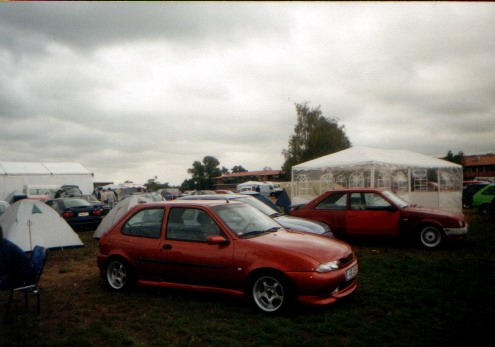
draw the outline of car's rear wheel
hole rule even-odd
[[[253,301],[257,308],[266,313],[275,313],[283,310],[288,307],[292,300],[291,289],[287,280],[281,275],[275,272],[264,272],[255,276],[251,282],[251,293]]]
[[[443,233],[441,229],[435,226],[431,225],[428,225],[421,227],[419,233],[419,237],[420,245],[427,249],[431,249],[438,248],[442,244],[443,238]]]
[[[133,279],[132,270],[128,262],[121,258],[113,258],[109,260],[106,269],[106,279],[108,284],[112,290],[118,291],[122,291],[127,289],[133,284]]]
[[[469,209],[472,208],[472,201],[471,201],[468,199],[463,199],[462,205],[463,203],[463,208]]]

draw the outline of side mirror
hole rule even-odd
[[[209,236],[207,240],[207,243],[211,245],[217,245],[225,243],[228,243],[228,240],[223,236],[219,236],[219,235],[217,236]]]

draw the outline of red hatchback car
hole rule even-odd
[[[463,215],[456,215],[442,210],[423,208],[410,204],[390,191],[382,191],[378,189],[345,189],[327,191],[305,205],[291,210],[290,215],[314,220],[327,224],[336,237],[348,236],[353,237],[407,237],[415,241],[425,248],[432,249],[439,247],[446,240],[463,240],[467,237],[468,226]]]
[[[123,290],[134,284],[223,293],[238,296],[248,295],[259,310],[270,313],[283,309],[295,299],[302,303],[316,305],[329,304],[354,292],[357,286],[358,262],[350,245],[340,241],[317,235],[283,229],[280,224],[248,204],[231,201],[175,201],[141,204],[133,208],[100,239],[97,261],[101,273],[112,290]]]

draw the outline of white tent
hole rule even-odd
[[[52,208],[40,201],[28,199],[23,199],[11,205],[0,217],[0,225],[2,226],[4,237],[17,245],[26,252],[32,250],[34,246],[38,245],[48,248],[60,248],[77,247],[84,246],[80,238],[63,218]]]
[[[410,202],[427,207],[438,208],[457,213],[462,213],[462,181],[463,173],[462,166],[454,163],[405,150],[390,150],[361,147],[354,147],[293,166],[292,170],[291,195],[293,203],[307,201],[330,189],[359,187],[376,188],[391,190]]]
[[[121,217],[134,206],[141,203],[149,203],[154,201],[146,197],[138,195],[133,195],[126,197],[122,200],[105,216],[95,231],[93,237],[95,238],[99,238],[109,230],[113,224],[120,220]]]

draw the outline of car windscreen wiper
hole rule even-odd
[[[243,238],[247,236],[254,236],[266,233],[275,232],[279,230],[281,228],[279,227],[274,227],[264,230],[258,230],[250,231],[245,233],[240,237],[244,237]]]

